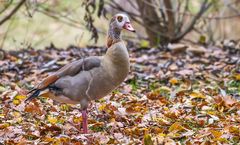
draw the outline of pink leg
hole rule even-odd
[[[88,126],[87,128],[88,124],[87,119],[88,118],[87,115],[87,110],[82,110],[82,114],[83,124],[83,133],[86,134],[88,133]]]

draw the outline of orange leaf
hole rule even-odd
[[[30,104],[26,106],[24,111],[34,114],[38,114],[41,115],[43,114],[42,111],[37,103],[33,103],[35,104],[30,103]]]
[[[222,132],[215,130],[210,130],[210,131],[215,138],[220,138],[222,136]]]
[[[147,94],[147,98],[151,100],[157,100],[161,98],[162,97],[158,92],[154,91],[155,92],[151,92]]]
[[[240,81],[240,73],[236,74],[234,76],[236,80]]]
[[[178,84],[178,80],[176,78],[172,78],[168,81],[173,85],[174,85]]]

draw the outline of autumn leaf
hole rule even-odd
[[[240,117],[239,85],[240,79],[238,63],[239,53],[229,53],[228,48],[216,47],[208,47],[200,57],[194,53],[184,53],[175,55],[172,50],[163,51],[159,49],[153,48],[139,49],[133,46],[129,50],[131,67],[128,76],[124,82],[110,94],[98,100],[89,103],[88,110],[88,124],[89,134],[82,134],[82,115],[80,109],[81,105],[60,104],[52,100],[41,97],[25,104],[26,92],[32,88],[51,73],[67,64],[86,56],[93,55],[102,56],[107,48],[97,47],[85,47],[80,49],[76,46],[72,46],[66,49],[58,49],[51,46],[47,49],[36,50],[34,49],[19,49],[18,51],[4,52],[8,57],[1,58],[2,50],[0,50],[0,71],[1,75],[0,80],[0,144],[71,144],[75,145],[92,144],[156,144],[169,145],[184,144],[189,145],[202,144],[239,144],[239,129]],[[185,45],[195,49],[198,48],[189,44]],[[49,97],[49,94],[45,94],[44,97]]]
[[[82,117],[74,116],[72,120],[73,120],[73,123],[78,124],[80,124],[82,121]]]
[[[240,133],[239,127],[235,126],[230,126],[229,128],[229,132],[235,135],[239,135]]]
[[[210,130],[210,131],[215,138],[220,138],[222,136],[222,132],[217,130]]]
[[[237,101],[230,96],[223,96],[223,99],[225,106],[229,107],[233,106],[236,102]]]
[[[192,92],[190,95],[190,97],[194,98],[193,99],[197,98],[204,99],[206,98],[206,96],[199,92]]]
[[[18,95],[14,97],[13,104],[15,105],[19,105],[25,98],[26,100],[26,96],[22,95]]]
[[[23,95],[17,95],[17,97],[16,95],[14,99],[22,100],[26,99],[27,96]]]
[[[151,135],[147,134],[145,135],[144,136],[144,145],[154,145],[152,139]]]
[[[14,99],[13,102],[14,105],[18,105],[22,102],[20,100]]]
[[[52,116],[49,115],[47,118],[47,119],[51,124],[55,124],[59,121],[58,120],[56,117]]]
[[[158,92],[152,91],[154,92],[151,92],[147,94],[147,98],[151,100],[157,100],[161,98],[162,97]]]
[[[171,78],[169,81],[171,85],[175,85],[179,83],[178,79],[176,78]]]
[[[171,132],[178,132],[186,129],[180,124],[182,123],[176,122],[174,123],[169,127],[168,131]]]
[[[9,126],[11,125],[8,123],[2,123],[4,124],[0,124],[0,129],[3,129],[8,127]]]
[[[31,103],[26,106],[24,111],[27,112],[34,114],[33,115],[37,114],[41,115],[43,113],[42,110],[41,110],[39,105],[37,105],[39,104],[35,102],[34,104],[32,103]]]
[[[235,80],[240,81],[240,73],[238,73],[234,75]]]

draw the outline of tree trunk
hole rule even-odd
[[[167,27],[168,28],[167,32],[167,36],[169,39],[170,40],[174,37],[175,33],[175,17],[173,11],[170,10],[173,10],[172,5],[172,4],[171,0],[164,0],[164,4],[166,9],[167,19],[168,24]]]
[[[147,35],[151,46],[155,46],[159,44],[165,44],[169,42],[168,31],[168,27],[165,27],[167,26],[162,23],[165,23],[165,19],[158,16],[157,10],[154,6],[154,0],[145,1],[143,0],[136,0],[139,10],[143,24],[144,28],[145,27]],[[174,30],[174,26],[173,28],[171,24],[171,28],[170,26],[171,31],[169,35],[173,36]],[[171,23],[174,23],[174,21],[171,21]],[[171,2],[170,5],[171,7]]]
[[[156,46],[159,42],[158,34],[159,34],[161,29],[159,24],[156,23],[159,23],[159,18],[156,11],[155,10],[152,6],[148,5],[142,0],[136,0],[136,1],[138,5],[139,11],[142,18],[142,22],[146,30],[146,32],[148,36],[149,41],[151,46]],[[152,4],[152,0],[150,0],[147,2]]]

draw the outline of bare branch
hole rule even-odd
[[[21,0],[15,8],[5,17],[1,20],[0,21],[0,25],[1,25],[11,18],[19,9],[26,1],[27,0]]]
[[[139,15],[133,12],[128,11],[125,9],[123,7],[113,0],[112,2],[111,0],[111,3],[108,2],[109,5],[114,8],[125,12],[131,15],[131,16],[138,17],[139,17]]]
[[[4,7],[5,8],[1,10],[0,13],[1,14],[2,13],[9,8],[10,5],[12,4],[13,0],[9,0],[11,1]]]
[[[203,13],[209,9],[212,4],[213,3],[208,3],[208,0],[205,0],[202,4],[200,9],[198,13],[196,15],[192,20],[188,27],[184,30],[186,31],[184,31],[177,36],[170,41],[176,42],[174,41],[179,41],[181,39],[189,32],[193,29],[196,22],[203,14]]]
[[[172,9],[162,8],[155,5],[154,5],[148,1],[144,0],[143,0],[146,5],[152,6],[152,8],[161,9],[167,11],[171,11],[178,14],[183,15],[194,17],[197,15],[195,14],[193,14],[189,12],[183,11],[185,12],[181,11],[174,10]],[[238,15],[223,16],[209,16],[211,17],[207,16],[202,16],[198,19],[202,19],[215,20],[230,19],[237,17],[239,17],[240,15],[240,14],[236,14]]]

